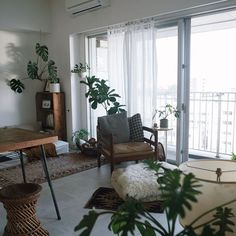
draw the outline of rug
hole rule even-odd
[[[56,179],[73,174],[93,168],[97,167],[97,161],[96,157],[87,156],[83,154],[79,153],[69,153],[65,154],[59,155],[59,157],[47,158],[48,169],[52,180]],[[42,164],[40,160],[36,160],[38,161],[30,162],[26,163],[25,166],[26,178],[27,182],[36,183],[41,183],[46,182],[45,175],[43,171]],[[0,170],[0,187],[15,183],[19,183],[23,182],[21,167],[20,165],[11,167]],[[101,164],[105,163],[105,159],[100,159],[102,160]]]
[[[99,209],[116,211],[120,205],[125,202],[119,197],[119,196],[113,188],[101,187],[95,191],[90,199],[87,203],[84,208],[88,208],[90,209],[94,208]],[[157,213],[163,213],[162,201],[154,201],[152,202],[143,202],[142,204],[144,208],[145,209],[150,212]]]

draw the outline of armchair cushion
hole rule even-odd
[[[139,113],[138,113],[134,115],[133,116],[128,118],[129,127],[130,133],[130,140],[136,142],[143,142],[144,140],[144,136],[142,124],[141,117]]]
[[[129,142],[129,128],[127,116],[127,112],[121,112],[123,113],[114,114],[106,116],[98,117],[98,124],[100,128],[101,134],[112,134],[113,136],[113,142],[116,143],[124,143]]]
[[[133,154],[131,153],[137,154],[137,152],[151,152],[153,151],[152,147],[148,144],[143,142],[128,142],[130,143],[115,144],[114,147],[114,154],[124,154],[122,153],[129,154]]]

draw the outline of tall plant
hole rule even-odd
[[[171,170],[160,171],[161,165],[158,163],[148,161],[147,163],[149,168],[155,171],[157,177],[157,181],[160,186],[161,196],[165,213],[167,220],[167,228],[164,227],[161,222],[142,207],[140,203],[133,199],[129,199],[115,212],[111,211],[97,212],[94,210],[89,211],[88,215],[85,215],[78,225],[75,227],[75,231],[79,231],[80,235],[89,236],[98,218],[99,217],[105,214],[111,214],[111,220],[108,226],[108,229],[117,235],[125,236],[129,235],[135,235],[135,230],[139,231],[142,236],[153,236],[157,235],[166,236],[224,236],[226,232],[233,232],[231,227],[234,225],[232,209],[225,207],[228,204],[224,204],[205,213],[200,216],[178,233],[175,234],[176,221],[178,220],[178,217],[185,217],[186,209],[191,210],[191,203],[197,202],[197,195],[202,194],[198,189],[200,186],[199,182],[195,178],[193,174],[182,175],[181,171],[177,170],[169,171]],[[215,213],[212,220],[204,224],[196,225],[199,220],[208,213],[215,211]],[[200,234],[195,232],[196,228],[201,230]]]
[[[52,83],[58,83],[59,79],[57,75],[57,68],[54,61],[53,60],[49,60],[48,55],[49,55],[48,48],[46,45],[41,45],[38,43],[36,43],[35,50],[35,52],[37,56],[36,61],[32,61],[30,60],[27,65],[27,74],[29,79],[35,80],[39,80],[41,81],[45,79],[49,80]],[[18,93],[22,93],[25,88],[24,84],[21,79],[11,79],[9,83],[10,88],[14,91]]]
[[[98,105],[102,105],[108,115],[118,113],[124,111],[125,111],[122,107],[126,106],[125,105],[121,105],[117,100],[117,98],[121,98],[119,94],[115,93],[115,89],[111,89],[107,84],[107,80],[100,79],[94,76],[87,76],[86,75],[85,80],[81,80],[80,83],[86,85],[87,87],[87,91],[85,95],[91,105],[91,108],[95,110],[97,109]],[[80,67],[76,64],[73,70],[70,71],[73,73],[77,73],[78,75],[82,72],[81,69],[82,67],[85,71],[90,69],[89,65],[87,64],[83,65],[82,63],[79,63]]]

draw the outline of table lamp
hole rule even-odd
[[[198,189],[203,193],[197,196],[198,202],[196,203],[191,203],[192,207],[191,211],[187,210],[185,218],[180,218],[180,223],[184,226],[188,225],[199,216],[207,211],[230,201],[236,199],[236,161],[218,160],[195,160],[193,161],[189,161],[181,164],[179,168],[184,174],[193,173],[200,182],[202,186]],[[232,208],[235,217],[231,219],[235,224],[232,228],[235,233],[227,233],[226,236],[231,236],[236,235],[236,205],[236,201],[235,201],[230,204],[226,206],[229,208]],[[213,218],[215,211],[213,211],[202,218],[193,225],[195,226],[200,225],[208,221]]]

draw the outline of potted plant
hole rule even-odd
[[[80,130],[73,132],[72,137],[73,142],[74,142],[77,146],[81,151],[81,148],[82,144],[86,143],[89,133],[86,129],[80,129]]]
[[[160,123],[160,128],[168,128],[168,120],[167,118],[171,115],[173,114],[176,118],[179,118],[180,114],[180,111],[178,110],[170,104],[166,104],[164,108],[161,110],[155,110],[155,112],[152,118],[153,121],[157,113],[159,113]]]
[[[235,160],[236,162],[236,154],[234,153],[232,153],[231,160]]]
[[[87,76],[86,75],[85,80],[81,80],[80,83],[86,85],[87,87],[87,91],[85,95],[91,105],[91,108],[95,110],[96,108],[97,110],[98,105],[102,105],[108,115],[118,113],[124,111],[123,106],[125,106],[126,105],[121,105],[116,99],[121,97],[116,93],[115,94],[115,89],[111,89],[107,84],[107,81],[102,79],[97,78],[94,76]],[[86,68],[88,69],[89,67],[86,63],[84,67],[80,62],[80,66],[76,65],[75,64],[74,70],[70,71],[73,73],[78,73],[78,75],[81,68]]]
[[[180,170],[168,170],[160,171],[161,164],[159,163],[149,161],[147,163],[149,168],[153,170],[156,174],[160,192],[167,223],[167,227],[163,227],[163,220],[160,221],[146,210],[143,207],[141,203],[131,198],[129,198],[120,206],[116,212],[112,211],[100,211],[98,212],[94,209],[90,211],[83,218],[74,230],[79,231],[79,235],[88,236],[90,235],[97,219],[105,214],[110,214],[111,218],[108,229],[114,233],[112,234],[125,236],[130,235],[135,235],[135,231],[138,231],[141,236],[153,236],[157,235],[168,236],[222,236],[229,232],[233,232],[232,227],[235,225],[234,220],[234,215],[231,208],[228,208],[227,205],[236,201],[236,199],[215,208],[209,210],[196,218],[188,225],[184,227],[181,231],[176,233],[176,223],[179,217],[185,217],[187,208],[189,210],[193,209],[190,203],[197,202],[197,195],[202,194],[198,189],[200,186],[198,181],[192,173],[183,175]],[[202,224],[201,219],[210,212],[214,212],[212,220]],[[196,230],[200,231],[200,234],[195,232]]]
[[[50,83],[54,84],[59,84],[59,79],[57,75],[57,68],[54,61],[49,59],[48,55],[49,55],[48,51],[48,47],[45,45],[41,45],[38,43],[36,43],[35,50],[35,52],[37,56],[36,61],[32,61],[30,60],[27,65],[27,74],[29,79],[43,81],[43,80]],[[22,93],[25,88],[23,83],[22,80],[18,79],[11,79],[9,83],[10,88],[14,91],[18,93]],[[57,92],[59,91],[58,89],[58,85],[57,86]]]
[[[84,78],[86,75],[86,73],[89,69],[90,71],[90,68],[88,64],[86,62],[85,64],[79,63],[80,64],[75,64],[74,69],[70,71],[73,73],[79,74],[77,75],[81,78]]]

